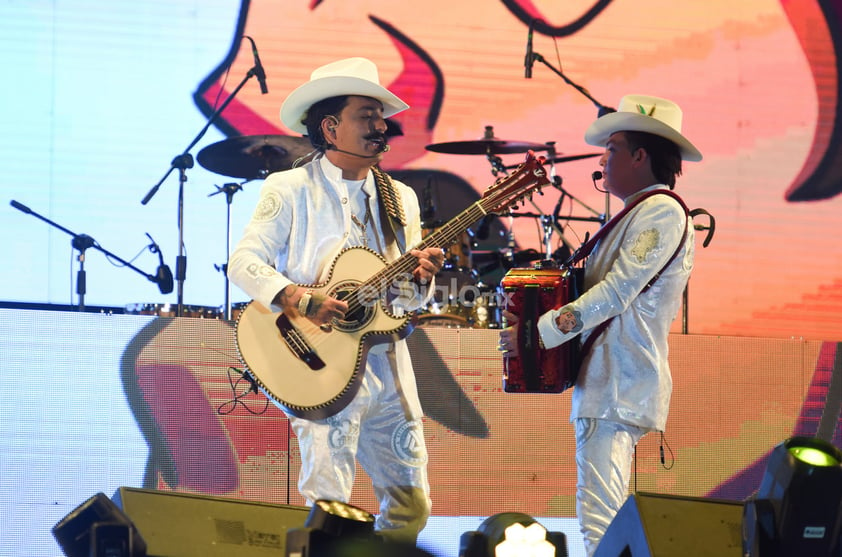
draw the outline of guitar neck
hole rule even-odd
[[[445,249],[454,244],[467,230],[472,224],[487,214],[488,212],[483,206],[481,200],[476,202],[444,225],[425,237],[412,248],[421,250],[431,247],[435,247]],[[383,269],[368,280],[364,286],[379,287],[382,291],[389,287],[396,279],[410,275],[418,264],[417,259],[408,252],[394,262]]]
[[[468,229],[471,225],[489,213],[501,211],[516,203],[526,195],[549,183],[542,165],[544,157],[536,158],[530,151],[525,162],[519,166],[516,172],[496,182],[481,198],[438,229],[424,238],[413,248],[422,250],[429,247],[446,248],[455,243]],[[373,276],[358,288],[381,297],[397,279],[409,277],[418,264],[417,258],[407,252]]]

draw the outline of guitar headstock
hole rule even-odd
[[[499,179],[485,192],[479,202],[488,213],[501,213],[506,211],[512,206],[550,183],[547,173],[543,166],[546,160],[545,156],[536,156],[532,150],[527,152],[525,161],[516,168],[513,173]]]

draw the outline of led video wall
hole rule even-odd
[[[295,487],[300,463],[296,442],[282,413],[242,377],[231,323],[225,320],[2,309],[0,313],[0,395],[5,402],[0,409],[0,555],[61,556],[49,529],[94,493],[112,494],[122,486],[280,504],[304,505]],[[568,534],[571,555],[583,555],[575,514],[574,434],[569,421],[569,394],[510,394],[502,391],[502,368],[494,330],[421,326],[408,337],[424,412],[434,514],[418,542],[438,557],[456,556],[460,533],[476,528],[485,517],[504,511],[524,512],[540,519],[548,528]],[[740,501],[758,488],[768,452],[787,437],[835,430],[834,444],[842,445],[831,385],[840,368],[837,343],[829,342],[676,334],[670,340],[675,391],[665,437],[647,435],[637,447],[631,490],[695,497],[713,497]],[[378,507],[362,470],[351,502],[375,513]]]
[[[131,486],[298,505],[296,444],[281,413],[242,380],[226,312],[249,301],[222,273],[230,250],[257,204],[264,171],[284,170],[307,144],[277,118],[283,98],[318,66],[346,56],[365,56],[377,62],[381,81],[412,106],[395,120],[404,135],[394,136],[383,167],[416,191],[434,231],[525,158],[526,146],[551,159],[547,169],[562,182],[513,211],[476,224],[457,246],[444,279],[493,291],[506,269],[575,248],[621,205],[593,188],[599,150],[582,140],[600,105],[614,108],[625,93],[651,94],[675,100],[684,110],[683,131],[704,154],[704,161],[686,164],[677,189],[691,208],[705,208],[716,220],[710,246],[701,246],[712,221],[698,218],[696,267],[671,340],[675,393],[661,462],[661,438],[649,435],[638,448],[633,489],[690,496],[741,499],[757,486],[767,452],[790,434],[813,434],[835,417],[825,411],[831,377],[839,373],[837,342],[842,341],[842,256],[836,232],[840,211],[840,57],[842,10],[831,0],[768,0],[684,2],[614,0],[426,2],[420,18],[417,3],[352,0],[73,1],[38,0],[0,4],[0,60],[7,76],[1,97],[0,159],[4,175],[0,220],[6,264],[0,274],[3,303],[102,309],[103,314],[0,309],[0,555],[58,556],[49,528],[91,494]],[[492,513],[512,509],[532,514],[571,537],[571,555],[581,554],[574,514],[574,467],[568,396],[513,395],[502,392],[495,331],[464,327],[463,307],[442,315],[431,314],[411,338],[425,411],[435,512],[421,542],[439,555],[455,555],[458,536]],[[516,148],[493,159],[470,148],[443,153],[441,145],[466,142],[474,147],[490,136]],[[266,139],[290,152],[268,162],[236,150]],[[254,59],[251,38],[267,71],[267,94],[250,75]],[[154,280],[163,266],[177,273],[174,290],[165,293]],[[373,496],[362,481],[353,502],[373,511]],[[525,51],[530,26],[537,59],[526,78]],[[170,319],[179,300],[194,318]],[[173,164],[181,154],[193,165],[181,172]]]
[[[583,143],[584,130],[597,116],[597,104],[615,108],[625,93],[649,93],[677,101],[684,110],[683,131],[704,153],[703,162],[686,164],[677,190],[692,208],[705,208],[715,217],[716,231],[708,248],[700,248],[689,292],[689,330],[694,333],[840,340],[842,259],[835,233],[840,207],[839,87],[840,9],[830,0],[668,2],[616,0],[551,2],[514,0],[427,3],[421,19],[413,2],[232,0],[160,2],[41,1],[5,3],[0,9],[0,58],[10,77],[4,90],[2,152],[5,204],[0,222],[13,266],[0,273],[3,298],[10,301],[119,307],[180,302],[213,310],[248,299],[226,282],[221,268],[257,202],[261,181],[258,170],[284,170],[307,144],[279,122],[279,108],[286,95],[321,64],[356,54],[376,61],[382,81],[412,106],[395,119],[404,135],[394,137],[383,166],[410,185],[427,203],[432,228],[464,209],[502,173],[479,149],[431,151],[426,146],[482,140],[487,133],[517,148],[497,155],[506,173],[524,159],[523,145],[555,160],[548,169],[562,180],[561,189],[549,188],[509,216],[494,217],[470,253],[455,259],[453,268],[493,287],[507,267],[575,247],[620,205],[594,189],[590,174],[598,168],[598,149]],[[268,136],[285,152],[267,162],[243,153],[238,142]],[[153,279],[162,261],[177,275],[174,291],[163,294]],[[255,63],[250,40],[254,42],[266,72],[267,94],[249,74]],[[529,25],[538,59],[527,79],[524,64]],[[80,262],[74,234],[94,240]],[[171,163],[186,153],[194,164],[182,174]],[[540,215],[555,217],[548,246]],[[28,214],[8,205],[13,200],[33,211]],[[179,278],[176,258],[184,264]]]

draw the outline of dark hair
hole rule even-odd
[[[645,132],[633,131],[624,131],[629,149],[632,153],[641,147],[646,151],[651,161],[651,167],[656,180],[674,189],[676,181],[676,177],[682,174],[682,160],[680,150],[677,144],[660,136]]]
[[[312,105],[302,119],[301,123],[307,127],[307,135],[313,147],[324,152],[327,148],[327,142],[321,130],[321,123],[327,116],[333,116],[338,119],[342,111],[347,104],[349,95],[341,95],[327,98],[317,102]]]

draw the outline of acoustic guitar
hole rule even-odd
[[[276,404],[293,415],[309,419],[326,418],[342,410],[352,399],[358,390],[364,372],[367,352],[375,345],[405,338],[413,329],[413,315],[402,312],[388,302],[395,285],[408,278],[417,266],[417,259],[408,253],[388,264],[380,254],[364,247],[353,247],[342,250],[330,266],[327,281],[316,285],[300,285],[317,293],[344,300],[350,305],[344,319],[334,321],[330,327],[320,327],[297,312],[275,312],[252,300],[239,315],[235,328],[237,348],[247,371],[266,395]],[[499,179],[474,203],[416,245],[417,250],[432,247],[446,248],[457,241],[471,225],[487,214],[504,212],[535,191],[550,183],[543,165],[545,157],[536,157],[530,150],[524,162],[509,175]]]

